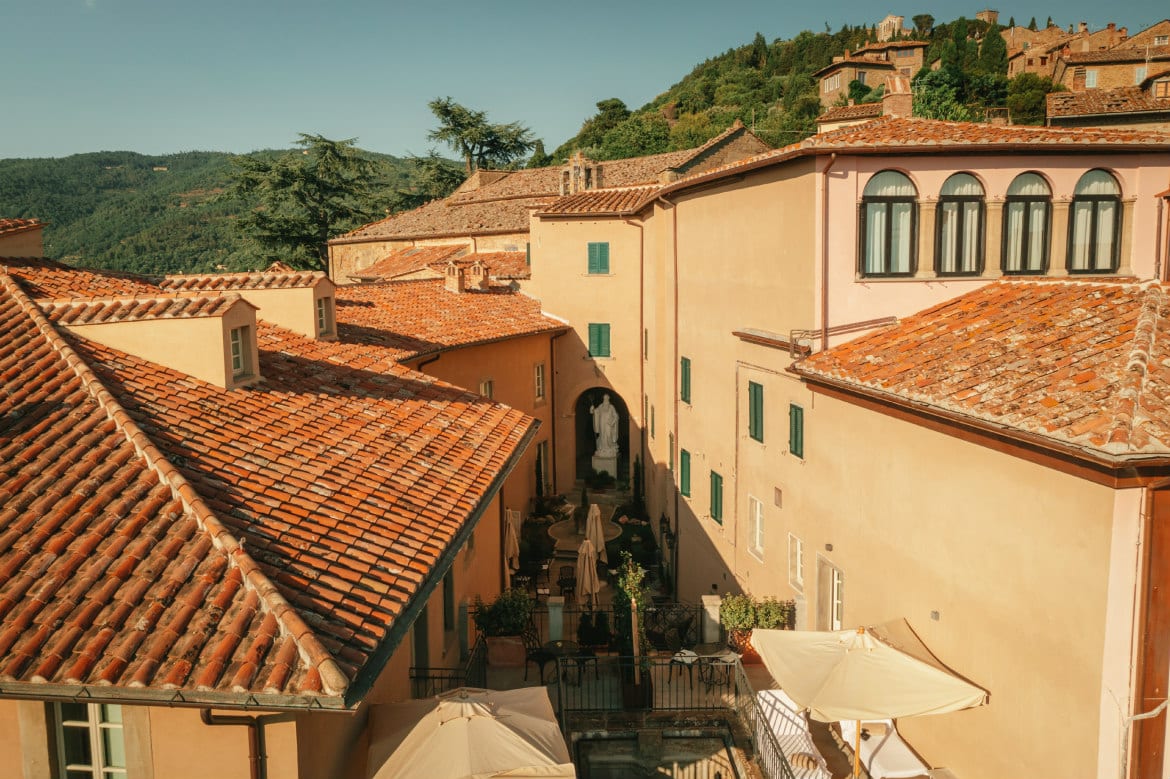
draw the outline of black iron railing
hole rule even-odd
[[[739,718],[748,728],[754,751],[755,760],[766,776],[772,779],[794,779],[793,771],[772,729],[759,705],[755,692],[748,681],[742,665],[737,661],[735,665],[735,684],[737,691],[735,706]]]
[[[674,651],[693,648],[700,643],[703,608],[698,604],[667,602],[646,607],[643,619],[643,629],[649,643],[654,649]],[[574,604],[568,604],[562,611],[562,634],[565,639],[587,646],[616,650],[615,635],[618,629],[617,619],[611,606],[594,609],[583,609]],[[549,635],[547,609],[537,609],[533,615],[533,621],[541,638],[548,641]]]
[[[461,687],[486,687],[486,645],[481,635],[471,649],[467,660],[462,667],[455,668],[445,667],[410,667],[409,673],[413,698],[418,699],[431,697]]]

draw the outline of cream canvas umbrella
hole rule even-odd
[[[597,504],[591,504],[587,518],[585,535],[592,543],[601,561],[608,563],[604,533],[601,522],[600,509]]]
[[[752,643],[771,675],[789,696],[819,721],[886,719],[947,713],[987,703],[988,692],[953,673],[928,650],[904,619],[879,626],[831,632],[768,630],[753,630]],[[855,744],[854,775],[858,773],[859,744]]]
[[[576,596],[578,604],[584,604],[586,597],[590,598],[591,605],[596,607],[596,596],[601,586],[597,574],[597,555],[594,545],[587,537],[579,547],[576,570]]]
[[[460,688],[428,700],[371,706],[370,716],[370,743],[366,775],[370,779],[487,779],[491,777],[575,777],[575,771],[545,687],[532,687],[506,691]]]
[[[505,527],[504,555],[510,578],[511,574],[519,569],[519,544],[516,527],[510,519],[505,519]]]

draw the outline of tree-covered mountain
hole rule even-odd
[[[222,197],[232,182],[232,155],[215,152],[186,152],[152,157],[131,152],[99,152],[56,158],[0,160],[0,217],[36,217],[49,223],[44,232],[46,256],[79,265],[140,272],[167,273],[254,269],[264,264],[235,223],[251,203]],[[413,172],[408,161],[385,155],[365,153],[376,165],[376,201],[387,205],[395,201],[401,191],[411,187]],[[273,157],[279,152],[257,152],[249,157]]]

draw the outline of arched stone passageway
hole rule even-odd
[[[615,408],[618,417],[617,432],[618,453],[616,478],[620,481],[628,480],[630,472],[630,417],[627,404],[615,391],[606,387],[593,387],[581,393],[575,404],[576,478],[583,480],[589,476],[593,467],[593,457],[597,448],[597,438],[593,428],[593,419],[591,408],[601,404],[605,395],[609,395],[609,402]]]

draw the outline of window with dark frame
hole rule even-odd
[[[789,411],[789,452],[799,458],[803,459],[804,455],[803,445],[804,441],[803,408],[795,404],[790,404]]]
[[[123,725],[122,706],[114,704],[98,704],[79,702],[62,702],[53,704],[57,747],[57,759],[61,776],[76,779],[91,777],[95,779],[108,779],[127,776],[127,764]]]
[[[685,357],[680,357],[680,398],[683,403],[691,403],[691,362],[689,358]]]
[[[679,456],[679,489],[682,496],[691,497],[691,456],[688,450],[684,449],[680,449]]]
[[[1015,177],[1007,191],[1003,212],[1003,229],[1002,272],[1009,275],[1043,274],[1047,269],[1050,239],[1051,207],[1051,191],[1046,181],[1038,173],[1028,172]]]
[[[443,626],[445,631],[452,631],[456,628],[454,574],[453,570],[449,569],[443,579]]]
[[[723,480],[720,474],[712,470],[710,473],[710,500],[709,511],[711,519],[721,524],[723,519]]]
[[[1086,172],[1077,182],[1070,210],[1068,244],[1067,269],[1070,274],[1112,273],[1117,270],[1119,262],[1122,207],[1120,188],[1115,178],[1106,171],[1097,169]]]
[[[865,187],[859,213],[860,258],[860,272],[863,277],[897,277],[914,275],[916,261],[917,191],[910,179],[898,171],[883,171],[871,177]]]
[[[756,382],[749,381],[748,385],[749,417],[749,435],[754,441],[764,442],[764,421],[763,386]]]
[[[978,179],[967,173],[956,173],[947,179],[941,190],[936,211],[935,271],[940,276],[980,275],[984,265],[984,222],[985,204],[984,191]]]

